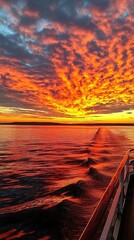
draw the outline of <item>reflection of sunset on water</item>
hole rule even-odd
[[[1,182],[0,195],[0,239],[4,238],[9,239],[21,239],[21,235],[26,239],[34,239],[47,238],[51,236],[56,240],[60,234],[60,239],[76,240],[81,233],[89,218],[93,212],[97,204],[119,164],[126,150],[132,147],[134,143],[134,131],[133,127],[106,127],[100,128],[93,126],[19,126],[8,125],[0,127],[1,136],[0,141],[0,178]]]
[[[134,82],[133,49],[133,1],[91,1],[63,1],[40,1],[38,4],[36,0],[23,1],[10,1],[6,0],[0,1],[1,7],[0,11],[1,17],[0,39],[1,45],[0,68],[0,122],[23,121],[76,122],[111,122],[134,123]]]

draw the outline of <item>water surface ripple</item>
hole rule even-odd
[[[19,239],[70,240],[76,240],[80,235],[94,209],[120,162],[126,150],[134,146],[134,131],[133,127],[109,127],[71,126],[0,126],[1,135],[0,144],[0,235],[0,239]]]

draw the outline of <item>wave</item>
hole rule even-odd
[[[90,157],[88,157],[88,159],[83,161],[81,165],[85,167],[88,167],[89,166],[97,163],[96,160]]]
[[[85,181],[79,180],[77,183],[73,183],[63,187],[53,192],[52,195],[55,194],[55,195],[59,195],[63,193],[67,196],[73,196],[75,198],[79,198],[85,196],[89,195],[88,194],[89,186]]]
[[[108,176],[99,172],[98,170],[93,167],[90,167],[87,173],[87,174],[93,178],[98,181],[99,180],[103,181],[102,182],[106,179],[110,179],[110,176]]]
[[[85,226],[86,222],[86,219],[83,214],[83,210],[80,205],[69,200],[63,200],[63,201],[50,208],[47,209],[43,209],[43,207],[38,207],[24,210],[12,213],[8,213],[6,214],[0,215],[1,227],[3,226],[3,230],[0,230],[0,233],[3,234],[5,230],[9,232],[12,228],[12,224],[17,224],[17,233],[22,232],[23,230],[24,237],[23,235],[23,239],[38,239],[49,235],[49,239],[66,239],[66,237],[68,237],[67,239],[70,240],[75,239],[80,235],[81,229]],[[12,232],[12,236],[13,238],[13,234]],[[73,238],[72,236],[73,233]],[[14,238],[15,240],[15,235]]]
[[[5,163],[3,159],[3,173],[1,180],[3,186],[0,191],[2,198],[1,204],[0,225],[0,239],[25,239],[66,240],[78,239],[82,230],[86,224],[88,218],[97,203],[115,170],[120,158],[116,160],[115,156],[119,155],[121,151],[125,149],[123,144],[128,144],[127,139],[120,134],[115,134],[109,129],[98,128],[96,132],[91,140],[87,139],[81,145],[81,139],[74,144],[66,142],[56,143],[54,145],[45,143],[38,143],[26,144],[27,147],[14,149],[14,155],[10,157],[10,153],[11,147],[8,152],[1,151],[2,159],[6,158]],[[59,186],[64,186],[59,188]]]

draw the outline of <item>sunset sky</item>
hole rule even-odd
[[[133,0],[0,0],[0,122],[35,121],[74,123],[134,123],[134,4]]]

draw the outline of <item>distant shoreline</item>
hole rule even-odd
[[[73,124],[69,123],[57,123],[53,122],[55,123],[47,122],[11,122],[9,123],[0,123],[0,125],[26,125],[31,126],[29,125],[40,126],[47,126],[45,125],[49,126],[47,125],[54,126],[134,126],[134,123],[71,123]]]

